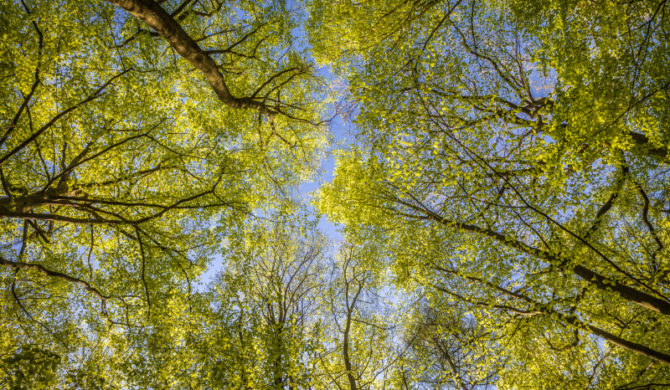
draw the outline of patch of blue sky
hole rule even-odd
[[[315,175],[311,179],[300,184],[298,191],[301,199],[310,209],[314,210],[313,202],[319,189],[324,183],[329,182],[333,179],[335,164],[334,152],[350,144],[353,125],[344,118],[338,114],[338,104],[345,96],[331,96],[342,91],[341,86],[346,85],[346,81],[340,80],[328,66],[315,69],[315,75],[322,79],[325,90],[320,93],[320,99],[330,99],[324,116],[331,119],[326,123],[329,129],[330,143],[325,157],[320,163]],[[311,58],[311,49],[305,28],[308,15],[301,2],[293,0],[286,0],[286,7],[296,19],[296,26],[292,31],[292,45],[301,52]],[[339,226],[330,221],[325,216],[319,219],[319,229],[331,240],[337,242],[341,241],[343,237],[339,230]]]

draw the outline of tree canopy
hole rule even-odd
[[[373,389],[596,388],[670,388],[670,20],[667,0],[611,1],[345,0],[108,0],[68,1],[0,0],[0,91],[0,388],[88,388]],[[331,117],[339,117],[352,127],[350,139],[333,138]],[[307,199],[304,183],[322,180],[334,157],[334,176]],[[342,240],[323,229],[325,219],[339,225]]]

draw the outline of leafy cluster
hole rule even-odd
[[[250,0],[101,0],[79,1],[0,0],[0,318],[0,387],[13,389],[54,388],[408,389],[441,388],[653,388],[670,386],[670,22],[667,0],[590,2],[578,0],[523,1],[431,0],[304,1]],[[356,138],[334,152],[335,170],[332,181],[321,186],[311,206],[298,193],[302,183],[316,176],[327,152],[329,116],[348,106]],[[319,229],[322,216],[342,226],[343,242],[335,242]],[[345,86],[343,101],[334,109],[327,82]]]

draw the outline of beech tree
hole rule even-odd
[[[221,298],[233,305],[223,309],[239,313],[236,322],[239,332],[231,341],[239,347],[248,348],[248,352],[239,354],[246,358],[239,362],[240,379],[246,377],[247,383],[241,385],[251,388],[293,389],[307,388],[314,382],[315,366],[315,351],[321,333],[315,314],[319,294],[323,291],[323,269],[326,258],[326,240],[316,229],[316,223],[305,215],[294,217],[280,214],[272,217],[272,223],[250,224],[236,239],[221,276]],[[230,381],[226,381],[228,386],[235,387]]]
[[[259,388],[281,389],[290,388],[297,389],[312,386],[315,382],[315,351],[320,340],[320,330],[316,316],[317,298],[322,289],[321,270],[326,260],[325,241],[307,215],[292,219],[284,215],[272,213],[265,217],[237,227],[230,234],[231,245],[222,251],[220,271],[206,289],[193,293],[187,301],[183,294],[176,294],[150,326],[128,337],[127,347],[119,343],[115,354],[125,355],[127,363],[119,372],[128,376],[129,384],[142,387],[186,388],[193,387],[254,389]]]
[[[373,272],[371,268],[375,266],[379,257],[376,248],[357,247],[343,242],[339,247],[332,266],[330,281],[323,304],[324,318],[323,325],[325,334],[318,355],[319,368],[324,371],[323,388],[347,389],[352,390],[387,387],[390,380],[392,362],[398,358],[389,339],[394,325],[393,315],[384,316],[385,309],[380,292],[382,272]]]
[[[311,76],[311,65],[291,44],[292,12],[272,2],[123,2],[118,7],[107,2],[6,1],[1,7],[2,33],[2,89],[0,145],[0,211],[2,303],[2,350],[25,354],[24,342],[63,356],[75,345],[95,345],[96,334],[111,326],[124,328],[143,325],[177,294],[192,295],[192,284],[207,265],[231,226],[247,219],[260,204],[276,200],[276,195],[313,171],[325,137],[318,123],[319,107],[310,96],[317,93],[316,79]],[[77,326],[84,320],[90,329]]]
[[[670,386],[670,202],[670,25],[666,0],[588,2],[573,0],[524,1],[430,0],[309,1],[253,0],[98,0],[76,1],[0,0],[0,337],[0,388],[270,388],[274,389],[557,388],[650,388]],[[323,170],[329,136],[324,118],[334,110],[328,84],[338,84],[350,109],[354,136],[335,151],[335,173],[309,206],[300,191]],[[335,244],[317,227],[323,215],[341,226],[345,241]]]
[[[665,382],[670,354],[663,340],[667,334],[670,297],[668,274],[667,152],[668,148],[667,108],[668,78],[665,2],[593,6],[575,4],[455,2],[368,2],[361,4],[313,2],[311,35],[321,61],[334,64],[350,82],[352,93],[360,108],[358,144],[339,154],[335,180],[321,189],[320,209],[346,226],[348,240],[373,240],[387,249],[399,275],[416,288],[427,288],[486,314],[477,316],[477,324],[497,334],[492,346],[503,345],[512,363],[497,373],[498,386],[530,386],[627,386]],[[616,369],[628,373],[618,378],[611,373]],[[335,23],[346,16],[352,23]],[[339,36],[341,40],[327,40],[324,36]]]
[[[464,390],[494,388],[497,382],[497,367],[509,363],[503,358],[498,359],[495,335],[486,331],[475,317],[468,313],[466,305],[451,302],[449,293],[423,298],[412,314],[415,322],[407,327],[406,343],[410,350],[405,360],[406,367],[401,370],[401,388],[411,388],[410,384],[429,386],[436,388],[447,387]],[[446,298],[446,302],[440,300]]]

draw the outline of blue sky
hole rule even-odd
[[[301,184],[298,190],[305,203],[309,205],[323,183],[329,182],[333,179],[335,164],[333,152],[349,144],[352,140],[353,124],[349,122],[345,122],[345,118],[338,116],[333,116],[336,110],[335,104],[331,104],[326,114],[327,118],[334,118],[328,125],[331,137],[331,144],[324,159],[321,163],[319,170],[312,180]],[[300,25],[292,30],[293,39],[292,43],[297,49],[310,55],[311,47],[304,27],[307,22],[308,12],[299,0],[286,0],[286,6],[296,17]],[[334,242],[342,241],[343,237],[338,231],[338,227],[322,215],[319,224],[319,229]],[[327,67],[316,68],[316,75],[324,80],[326,87],[337,83],[342,84],[331,69]]]

